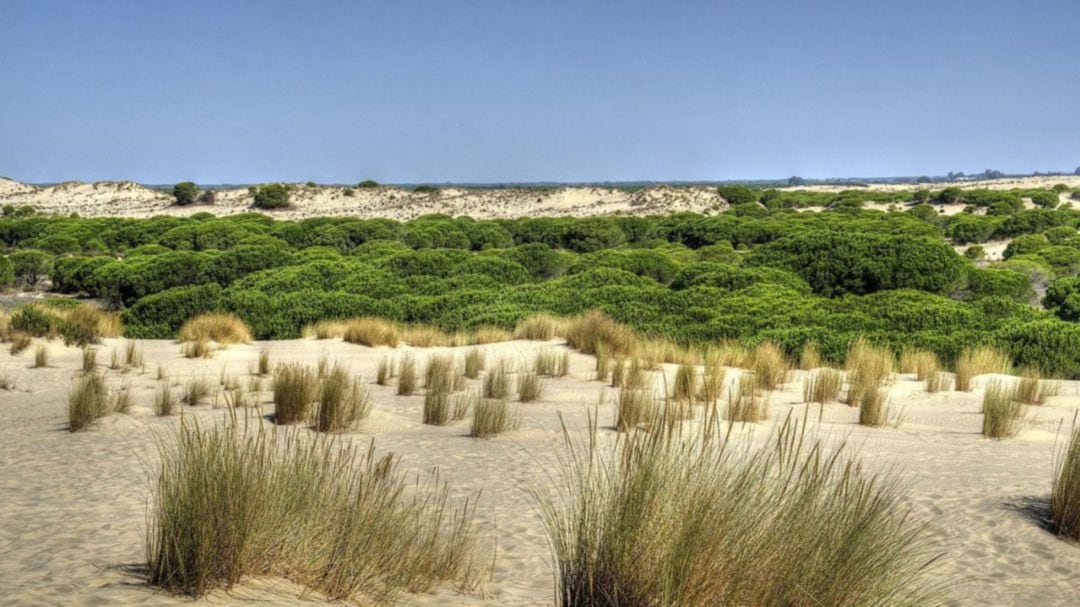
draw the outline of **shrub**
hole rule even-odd
[[[1053,484],[1050,501],[1050,520],[1052,528],[1058,536],[1080,541],[1080,425],[1076,425],[1074,419],[1074,427],[1068,440],[1055,462]]]
[[[175,445],[162,443],[160,468],[152,490],[146,549],[150,583],[173,592],[199,597],[216,588],[227,588],[249,576],[283,577],[306,586],[333,601],[392,603],[402,591],[430,592],[446,581],[465,589],[475,584],[476,563],[473,500],[457,506],[448,501],[446,486],[437,482],[417,483],[414,496],[406,490],[414,483],[398,469],[394,455],[376,456],[374,449],[357,450],[344,443],[322,438],[301,441],[295,430],[271,433],[263,430],[248,432],[234,421],[222,428],[205,428],[197,424],[182,425]]]
[[[176,205],[187,205],[195,202],[199,192],[198,187],[192,182],[181,182],[174,185],[172,192]]]
[[[376,181],[369,179],[362,181],[358,183],[357,187],[362,189],[375,188],[379,187],[379,185]]]
[[[663,432],[628,435],[609,453],[595,437],[583,448],[571,443],[571,455],[565,459],[558,491],[536,495],[555,560],[557,604],[567,607],[617,604],[654,605],[799,605],[808,601],[822,605],[938,605],[941,591],[928,574],[935,559],[920,523],[911,519],[898,485],[887,477],[870,474],[840,449],[829,452],[821,444],[804,442],[795,426],[786,424],[776,440],[753,450],[725,448],[725,442],[710,436],[684,438]]]
[[[242,320],[233,314],[221,313],[212,313],[194,317],[184,323],[181,327],[179,333],[179,339],[184,342],[199,341],[211,341],[221,344],[249,343],[252,338],[250,330]]]
[[[253,205],[257,208],[269,210],[281,208],[289,206],[289,190],[285,185],[274,183],[260,186],[254,193]]]
[[[318,407],[315,417],[315,430],[322,432],[333,432],[347,430],[370,413],[371,402],[369,394],[357,379],[350,379],[346,370],[339,366],[335,366],[322,381],[319,388]]]
[[[510,410],[505,400],[490,398],[478,398],[473,405],[473,415],[470,430],[470,436],[477,438],[483,438],[492,436],[517,429],[520,425],[520,418]]]
[[[987,384],[984,393],[982,403],[983,422],[982,427],[982,435],[987,438],[999,439],[1013,437],[1018,433],[1024,412],[1024,404],[1018,400],[1015,389],[1007,389],[1000,380],[993,380]]]
[[[275,410],[274,420],[278,424],[289,424],[301,422],[306,422],[309,418],[311,405],[320,396],[318,380],[315,372],[309,367],[298,364],[288,364],[279,366],[274,375],[272,383],[273,399]]]

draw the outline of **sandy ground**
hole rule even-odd
[[[130,385],[136,405],[129,414],[114,415],[77,434],[66,431],[66,395],[81,360],[79,350],[52,343],[49,368],[31,369],[33,347],[15,356],[0,351],[0,373],[16,381],[14,390],[0,392],[0,548],[0,603],[7,605],[163,605],[189,603],[145,586],[141,572],[150,473],[157,459],[155,441],[168,438],[182,416],[155,417],[151,409],[159,363],[179,388],[193,377],[205,377],[217,386],[223,371],[246,382],[261,349],[269,347],[273,361],[315,364],[324,356],[372,382],[379,360],[394,352],[329,341],[301,340],[234,346],[207,360],[184,359],[173,341],[141,341],[146,371],[106,370],[111,351],[126,344],[110,339],[98,354],[110,386]],[[902,375],[891,389],[892,410],[900,425],[874,429],[857,426],[857,410],[838,404],[826,405],[821,425],[814,405],[812,427],[829,441],[847,440],[872,468],[895,468],[910,484],[910,504],[944,554],[937,574],[950,581],[954,605],[1064,606],[1080,604],[1080,546],[1058,540],[1043,527],[1056,439],[1080,408],[1080,382],[1066,382],[1048,405],[1029,408],[1029,419],[1020,437],[1002,442],[979,436],[981,392],[925,394],[920,383]],[[560,443],[558,413],[575,433],[582,431],[594,410],[605,428],[615,419],[611,389],[592,379],[594,359],[574,352],[569,377],[549,380],[540,403],[516,404],[523,416],[522,429],[491,439],[469,439],[467,421],[440,428],[420,424],[423,396],[398,397],[393,387],[372,386],[375,412],[344,439],[364,445],[374,437],[378,448],[400,454],[404,468],[419,475],[436,466],[458,497],[482,490],[479,520],[488,538],[497,538],[498,558],[484,597],[464,596],[446,588],[432,595],[407,596],[406,604],[437,606],[553,604],[553,584],[546,541],[529,492],[546,484]],[[207,604],[319,604],[316,598],[299,599],[299,590],[281,582],[251,581],[230,593],[214,592]],[[797,372],[785,388],[770,395],[771,422],[737,427],[733,440],[765,440],[775,422],[789,414],[802,415],[800,376]],[[489,364],[501,357],[530,362],[541,348],[561,348],[561,343],[511,342],[484,346]],[[223,398],[217,405],[182,406],[182,415],[218,424],[224,417]],[[272,411],[269,392],[263,391],[257,408],[246,410],[254,420]],[[422,361],[427,355],[435,350],[415,352]]]
[[[637,189],[575,186],[544,188],[442,188],[438,194],[419,193],[396,187],[354,188],[350,197],[344,187],[292,184],[291,208],[269,212],[272,216],[289,219],[323,216],[382,217],[405,220],[431,213],[466,215],[479,219],[549,216],[649,215],[688,211],[706,212],[725,209],[726,204],[713,187],[660,185]],[[252,198],[245,187],[219,190],[214,205],[195,204],[184,207],[174,206],[172,195],[131,182],[68,182],[40,188],[0,177],[0,205],[30,205],[43,212],[64,215],[146,217],[157,215],[185,216],[201,212],[227,215],[253,211]],[[1080,176],[1062,176],[920,185],[935,190],[949,185],[962,188],[1046,188],[1058,183],[1080,188]],[[795,189],[814,191],[838,191],[855,187],[809,186]],[[873,190],[911,190],[912,185],[873,185]],[[961,212],[964,205],[947,205],[945,215]],[[885,209],[891,205],[870,203],[867,207]]]

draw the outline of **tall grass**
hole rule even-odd
[[[660,414],[660,407],[652,390],[624,387],[619,389],[616,401],[616,429],[620,432],[628,432],[634,429],[651,426]]]
[[[926,379],[926,391],[929,393],[936,393],[950,390],[953,384],[952,377],[947,373],[940,371],[936,371]]]
[[[210,382],[202,378],[193,378],[187,385],[185,389],[184,402],[190,406],[196,406],[201,404],[209,397],[211,390]]]
[[[840,370],[824,367],[820,367],[808,373],[803,385],[803,400],[807,403],[817,403],[822,405],[838,400],[843,384],[843,374]]]
[[[867,472],[842,447],[832,450],[809,440],[798,426],[785,422],[773,441],[754,449],[733,448],[713,433],[685,437],[677,432],[625,434],[612,450],[595,436],[583,446],[568,437],[569,454],[562,458],[561,474],[555,488],[534,491],[551,547],[556,575],[556,603],[562,607],[583,607],[625,605],[742,605],[924,607],[942,604],[941,589],[928,574],[936,558],[919,522],[911,519],[901,486],[887,476]]]
[[[311,406],[318,397],[318,379],[314,370],[307,366],[299,364],[280,365],[276,370],[272,382],[273,401],[275,406],[275,423],[280,424],[289,424],[308,421]]]
[[[885,388],[874,386],[861,391],[859,405],[859,424],[866,426],[877,427],[884,426],[888,421],[888,393]]]
[[[210,358],[214,352],[214,348],[208,340],[204,339],[199,339],[192,341],[186,341],[181,344],[181,352],[185,358]]]
[[[34,355],[34,361],[33,368],[43,368],[48,366],[49,350],[47,344],[39,344],[35,350]]]
[[[540,399],[544,389],[544,383],[537,373],[533,372],[521,372],[517,378],[517,384],[518,398],[520,402],[532,402]]]
[[[594,310],[572,318],[566,322],[565,335],[568,344],[586,354],[595,354],[598,348],[603,348],[609,355],[623,355],[630,354],[637,346],[638,339],[631,329],[616,322],[604,313]]]
[[[382,346],[397,347],[400,340],[399,329],[394,323],[383,319],[371,317],[362,317],[345,321],[342,337],[344,341],[371,347]]]
[[[154,410],[156,415],[161,416],[167,416],[172,414],[175,408],[176,402],[171,387],[167,381],[162,382],[155,394],[154,403]]]
[[[377,385],[384,386],[388,385],[390,380],[394,374],[395,362],[391,359],[387,357],[382,357],[379,362],[377,369],[375,382]]]
[[[68,397],[68,428],[72,433],[86,428],[96,420],[113,413],[126,411],[130,405],[129,397],[125,395],[115,397],[109,394],[103,378],[95,373],[87,373],[77,377]]]
[[[766,390],[775,390],[782,386],[790,369],[790,364],[779,345],[772,342],[763,342],[754,349],[752,356],[752,369],[760,387]]]
[[[672,398],[677,401],[686,402],[692,402],[697,394],[698,390],[698,377],[696,365],[690,364],[680,364],[677,369],[672,386]]]
[[[500,360],[496,365],[487,372],[483,382],[483,397],[487,399],[493,399],[504,400],[509,396],[511,388],[511,378],[509,370],[509,365],[506,360]]]
[[[358,379],[350,379],[348,372],[343,367],[334,366],[322,381],[319,390],[317,409],[315,417],[315,430],[322,432],[334,432],[348,430],[358,421],[368,416],[371,408],[370,395]]]
[[[848,389],[846,397],[846,403],[851,406],[861,407],[864,393],[876,390],[891,378],[894,362],[892,353],[886,348],[875,346],[862,338],[858,338],[851,344],[847,355],[846,366],[848,381]]]
[[[978,375],[990,373],[1007,373],[1012,366],[1012,362],[1008,356],[991,346],[981,346],[965,349],[957,359],[955,367],[955,390],[969,392],[973,390],[973,378]]]
[[[552,340],[561,329],[562,321],[556,318],[546,314],[534,314],[518,322],[513,332],[513,338],[518,339],[542,341]]]
[[[761,386],[755,373],[745,372],[740,375],[738,382],[732,385],[729,389],[727,413],[726,417],[729,421],[749,423],[758,422],[768,418],[768,405],[761,393]]]
[[[400,359],[398,367],[398,373],[397,394],[403,396],[409,396],[415,393],[417,385],[417,375],[415,358],[410,354],[406,354]]]
[[[1060,382],[1044,380],[1037,369],[1029,367],[1022,370],[1016,386],[1016,399],[1023,403],[1031,405],[1044,405],[1047,399],[1060,393]]]
[[[14,355],[18,354],[28,348],[33,342],[33,338],[29,335],[25,333],[15,333],[11,335],[11,340],[10,353]]]
[[[464,355],[463,371],[463,375],[470,379],[477,379],[485,366],[485,356],[482,350],[478,348],[472,348]]]
[[[179,333],[179,339],[184,342],[197,341],[211,341],[221,344],[249,343],[252,338],[250,330],[244,322],[236,315],[224,313],[211,313],[197,316],[190,319],[181,326]]]
[[[1051,526],[1058,536],[1080,541],[1080,427],[1074,417],[1074,425],[1070,437],[1055,462],[1054,477],[1050,501],[1050,514]]]
[[[194,423],[182,424],[176,440],[160,442],[161,463],[152,491],[146,550],[150,583],[174,593],[198,597],[216,588],[229,588],[247,577],[281,577],[312,589],[332,600],[390,605],[403,592],[429,592],[447,581],[465,590],[475,587],[478,570],[473,499],[452,504],[445,486],[433,478],[415,483],[399,470],[394,455],[376,455],[374,447],[362,451],[321,435],[301,436],[297,430],[269,431],[241,427],[235,419],[221,427],[203,427]]]
[[[548,349],[544,349],[537,354],[534,365],[535,372],[539,375],[553,377],[564,377],[568,374],[569,364],[569,351],[565,350],[560,351]]]
[[[423,407],[423,423],[434,425],[444,425],[449,422],[451,415],[451,407],[450,398],[453,391],[455,374],[454,369],[454,360],[448,355],[435,355],[429,358],[425,374],[426,390]]]
[[[128,341],[125,350],[125,365],[132,368],[139,368],[143,367],[143,356],[142,352],[135,341]]]
[[[269,349],[265,348],[260,349],[257,366],[257,374],[260,376],[266,376],[270,374],[271,370]]]
[[[513,336],[509,331],[496,327],[479,327],[472,331],[468,338],[469,343],[479,345],[504,342],[512,340]]]
[[[807,371],[815,369],[822,366],[822,356],[818,344],[814,341],[809,341],[804,346],[800,355],[799,368]]]
[[[940,370],[940,363],[936,354],[930,351],[914,348],[905,348],[901,354],[899,365],[900,372],[907,374],[915,374],[917,381],[926,381]]]
[[[725,369],[714,356],[706,356],[704,359],[701,381],[698,390],[698,399],[706,406],[712,408],[716,407],[721,399],[726,373]]]
[[[514,430],[520,426],[520,416],[511,410],[505,400],[480,397],[472,404],[473,415],[470,428],[470,436],[477,438],[483,438]]]
[[[1000,380],[995,380],[988,383],[983,394],[982,407],[983,418],[982,429],[982,435],[987,438],[999,439],[1013,437],[1018,433],[1024,414],[1024,404],[1017,399],[1017,393],[1015,388],[1007,388]]]

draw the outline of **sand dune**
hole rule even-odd
[[[345,187],[293,185],[290,208],[269,212],[275,217],[290,219],[323,216],[382,217],[405,220],[431,213],[466,215],[479,219],[552,216],[652,215],[679,212],[705,212],[724,209],[728,205],[713,187],[659,185],[636,189],[577,186],[542,188],[443,188],[436,194],[420,193],[398,187],[350,188],[351,196]],[[224,215],[255,211],[247,188],[219,189],[214,205],[196,204],[178,208],[170,194],[131,182],[64,183],[40,188],[0,178],[0,205],[30,205],[45,213],[64,214],[76,213],[87,217],[106,216],[145,217],[157,215],[187,216],[201,211]],[[932,184],[923,187],[938,188],[952,186],[963,188],[1046,188],[1058,182],[1080,188],[1080,177],[1064,176]],[[851,187],[809,186],[795,189],[814,191],[840,191]],[[875,190],[911,190],[911,185],[874,185]],[[962,211],[963,205],[949,205],[945,212],[950,214]],[[870,204],[870,208],[886,208],[890,205]]]
[[[371,381],[380,358],[394,351],[327,341],[299,340],[230,347],[208,360],[184,359],[173,341],[142,341],[146,371],[105,370],[110,385],[130,384],[135,404],[130,414],[109,416],[82,433],[65,431],[66,393],[81,359],[79,350],[52,343],[50,368],[31,370],[32,348],[14,356],[0,351],[0,371],[16,381],[16,390],[0,392],[0,514],[0,596],[4,605],[161,605],[190,603],[144,586],[140,572],[150,474],[156,461],[155,437],[168,437],[181,421],[180,414],[160,419],[151,412],[157,364],[165,366],[174,384],[203,376],[217,386],[223,370],[246,381],[262,347],[269,347],[273,361],[315,364],[323,355]],[[1055,439],[1080,408],[1080,382],[1068,382],[1046,406],[1030,408],[1026,429],[1015,439],[993,442],[979,436],[981,392],[928,394],[909,376],[903,376],[891,387],[891,400],[900,426],[872,429],[856,425],[858,411],[838,403],[808,411],[813,430],[830,441],[847,440],[873,469],[894,469],[910,482],[910,504],[943,553],[939,575],[949,580],[955,605],[1066,606],[1080,604],[1080,547],[1056,539],[1043,525]],[[490,440],[469,439],[465,421],[439,428],[420,424],[422,396],[399,397],[393,387],[373,386],[374,414],[344,439],[362,444],[374,438],[378,447],[401,455],[404,468],[420,474],[436,465],[456,496],[484,490],[478,515],[489,539],[497,539],[498,558],[484,597],[463,596],[449,590],[408,598],[408,603],[422,606],[509,605],[553,605],[553,586],[547,545],[528,490],[544,486],[560,442],[558,413],[576,433],[594,411],[606,427],[614,418],[610,388],[592,380],[593,358],[573,352],[569,377],[549,381],[542,401],[519,406],[525,418],[521,429]],[[231,593],[215,592],[207,604],[246,605],[253,599],[276,605],[320,604],[317,596],[299,597],[300,589],[275,580],[251,580]],[[778,418],[805,413],[798,374],[784,389],[771,394],[771,422],[735,428],[733,441],[763,441]],[[489,363],[501,356],[530,362],[540,347],[562,347],[559,343],[511,342],[484,346]],[[185,417],[218,424],[225,410],[209,404],[182,408]],[[255,420],[273,409],[264,390],[258,408],[246,411]],[[110,351],[125,342],[108,339],[98,358],[107,364]],[[435,350],[416,350],[421,360],[429,354]]]

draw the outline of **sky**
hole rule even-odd
[[[129,179],[146,183],[356,182],[368,178],[387,183],[712,180],[939,175],[952,171],[1073,171],[1080,163],[1080,0],[992,0],[578,1],[453,0],[361,2],[4,0],[0,9],[0,174],[32,183]]]

